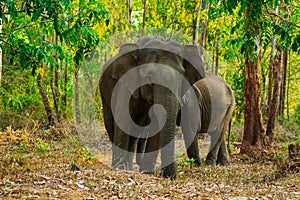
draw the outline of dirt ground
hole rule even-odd
[[[71,129],[62,133],[59,129],[43,131],[39,129],[35,130],[13,130],[9,129],[0,133],[0,199],[242,199],[300,199],[300,166],[299,161],[290,160],[285,145],[276,143],[266,152],[264,157],[257,160],[238,154],[238,144],[235,144],[234,153],[231,157],[231,164],[225,167],[219,166],[212,167],[208,166],[194,167],[184,154],[178,153],[180,148],[176,149],[177,180],[171,180],[159,177],[159,166],[155,174],[141,174],[136,171],[128,171],[113,169],[109,166],[110,156],[109,144],[103,145],[101,151],[93,153],[81,142]]]

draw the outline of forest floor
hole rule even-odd
[[[39,126],[29,131],[27,127],[21,130],[13,130],[8,127],[6,131],[0,133],[0,199],[242,199],[300,199],[300,161],[288,159],[287,142],[293,142],[293,136],[290,141],[282,142],[274,142],[273,146],[265,152],[264,157],[256,160],[238,153],[238,142],[235,146],[230,165],[225,167],[219,166],[213,167],[209,166],[195,167],[182,155],[176,159],[177,173],[177,180],[172,180],[161,178],[158,170],[155,175],[141,174],[135,171],[128,171],[113,169],[103,161],[103,157],[93,154],[79,140],[74,128],[64,126],[43,131]]]

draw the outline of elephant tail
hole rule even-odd
[[[230,144],[230,137],[231,129],[232,117],[229,122],[228,129],[228,136],[227,147],[229,155],[231,155]]]
[[[230,105],[227,112],[227,116],[231,117],[230,118],[228,125],[228,130],[227,147],[229,155],[231,155],[230,144],[230,138],[232,122],[232,116],[235,106],[235,97],[233,92],[230,86],[227,83],[227,91],[230,97]]]

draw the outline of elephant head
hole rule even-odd
[[[157,64],[168,66],[183,75],[184,77],[189,83],[191,85],[197,81],[205,77],[202,58],[199,53],[197,46],[191,45],[182,46],[182,45],[175,41],[170,39],[163,41],[162,38],[152,38],[143,44],[145,45],[139,45],[138,54],[138,66],[147,64],[147,67],[143,67],[140,71],[139,76],[141,82],[151,82],[151,77],[160,76],[159,78],[165,80],[169,82],[176,82],[177,90],[179,90],[179,95],[182,97],[189,87],[188,88],[180,83],[179,78],[174,76],[171,71],[165,72],[163,67],[159,67]],[[153,103],[153,98],[150,89],[148,85],[141,87],[141,92],[144,99],[149,103]],[[167,80],[171,78],[175,80]]]

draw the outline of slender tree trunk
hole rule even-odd
[[[201,31],[200,47],[202,47],[204,50],[205,48],[206,35],[207,29],[208,19],[209,21],[208,16],[204,21],[204,22],[201,29],[202,33]],[[206,0],[205,9],[208,14],[209,6],[209,0]]]
[[[261,61],[260,37],[261,33],[261,27],[259,23],[252,17],[254,15],[252,6],[255,6],[255,2],[251,2],[246,11],[245,17],[246,21],[245,28],[246,45],[245,58],[244,81],[244,122],[244,131],[242,143],[241,153],[245,153],[254,156],[261,156],[262,151],[266,143],[265,129],[263,125],[262,119],[261,104],[260,83]],[[254,46],[250,39],[250,38],[256,37],[256,46]]]
[[[263,93],[262,100],[262,114],[265,116],[267,116],[267,110],[268,108],[267,109],[266,97],[267,99],[266,95],[267,97],[266,90],[266,74],[264,73],[262,73],[262,95]]]
[[[56,80],[57,66],[55,66],[55,69],[53,74],[51,78],[51,84],[50,82],[52,94],[54,105],[55,110],[56,114],[57,121],[60,122],[60,116],[58,104],[59,100],[58,99],[58,94],[55,88],[58,88],[56,84]]]
[[[78,126],[81,122],[80,114],[79,103],[79,94],[78,89],[79,83],[78,74],[79,70],[79,66],[76,62],[75,69],[75,78],[74,76],[75,81],[74,92],[74,96],[75,112],[76,123]]]
[[[57,121],[60,122],[60,117],[59,108],[58,103],[59,105],[59,96],[58,87],[59,89],[58,80],[58,67],[59,66],[55,65],[53,75],[52,73],[51,80],[51,89],[55,108]],[[57,46],[58,42],[58,38],[56,34],[55,33],[54,40],[55,40],[54,42]]]
[[[67,89],[68,83],[68,62],[67,62],[65,63],[64,63],[63,80],[63,84],[61,86],[62,95],[61,96],[61,100],[62,110],[63,114],[62,114],[64,119],[68,118],[67,117],[67,97],[68,87]],[[70,27],[70,20],[67,21],[68,27],[69,29]]]
[[[198,20],[200,20],[200,16],[202,5],[202,0],[200,0],[199,3],[199,5],[196,17],[196,23],[194,27],[193,41],[193,45],[197,45],[198,43],[199,26],[200,21]]]
[[[288,121],[290,117],[289,106],[289,96],[290,82],[290,67],[288,67],[287,70],[287,76],[288,76],[287,80],[287,84],[286,99],[286,105],[287,111],[286,109],[287,113],[287,117]]]
[[[218,75],[219,59],[219,41],[217,41],[216,46],[216,53],[215,68],[215,75]]]
[[[272,99],[272,94],[273,90],[272,92],[273,86],[272,88],[273,82],[274,67],[273,69],[274,61],[274,56],[276,41],[276,35],[273,36],[271,52],[270,56],[269,67],[269,81],[268,86],[269,84],[268,91],[268,105],[271,105]],[[269,106],[268,109],[268,113],[270,113],[271,106]]]
[[[144,36],[145,27],[146,15],[147,1],[148,0],[144,0],[144,6],[143,15],[142,30],[142,36]]]
[[[275,33],[273,36],[272,42],[272,46],[270,55],[269,68],[269,77],[268,98],[268,114],[272,112],[270,109],[271,109],[272,97],[272,92],[273,86],[272,88],[273,83],[273,79],[274,69],[273,64],[274,66],[274,56],[276,43],[276,39],[277,35]],[[275,10],[275,14],[278,14],[278,5]]]
[[[132,0],[128,0],[127,4],[128,2],[128,22],[131,29],[132,23]]]
[[[211,72],[214,73],[215,63],[215,48],[213,48],[212,51],[212,61],[211,68]],[[205,70],[208,70],[208,66],[207,69]],[[215,45],[215,42],[214,43]]]
[[[1,88],[2,76],[2,49],[0,45],[0,86]],[[0,16],[0,36],[2,32],[2,19]],[[0,44],[2,43],[1,41]]]
[[[66,119],[67,115],[67,109],[66,111],[67,105],[67,93],[68,77],[68,66],[66,62],[65,64],[64,71],[63,75],[64,75],[62,91],[62,95],[61,97],[63,109],[63,118]]]
[[[53,126],[54,124],[54,119],[52,114],[52,110],[49,102],[49,99],[45,90],[42,84],[42,75],[39,73],[38,72],[37,79],[37,83],[42,99],[42,101],[44,105],[45,110],[47,115],[48,123],[49,126]]]
[[[58,99],[56,95],[56,93],[52,82],[51,84],[51,88],[54,104],[54,105],[56,113],[57,121],[60,122],[60,116],[58,106]]]
[[[270,139],[272,142],[274,135],[274,131],[276,118],[279,106],[280,97],[280,93],[282,76],[282,69],[283,55],[282,50],[278,45],[277,48],[277,53],[275,59],[274,66],[274,72],[273,77],[274,75],[273,95],[272,95],[270,104],[269,105],[268,121],[267,125],[267,129],[266,133],[267,135]]]
[[[281,87],[280,93],[281,91],[280,98],[279,111],[279,115],[284,115],[284,107],[286,95],[286,79],[287,73],[288,57],[288,50],[285,50],[283,53],[283,77]]]

